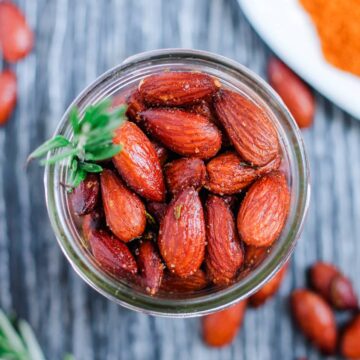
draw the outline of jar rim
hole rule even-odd
[[[302,229],[309,204],[310,197],[309,166],[300,130],[283,102],[270,86],[260,77],[244,66],[223,56],[204,51],[184,49],[162,49],[142,53],[132,56],[100,76],[79,94],[65,112],[55,132],[57,134],[64,131],[70,110],[76,105],[80,107],[87,103],[95,102],[112,90],[112,80],[121,77],[122,72],[140,64],[146,64],[163,59],[171,60],[182,59],[205,61],[223,67],[249,81],[266,101],[271,104],[287,123],[290,142],[294,154],[297,173],[296,186],[296,207],[289,216],[287,220],[288,233],[281,234],[283,245],[273,249],[266,259],[240,281],[229,287],[197,298],[186,299],[160,298],[137,292],[132,291],[130,287],[121,285],[109,276],[99,271],[84,254],[73,239],[72,233],[62,211],[60,194],[63,190],[59,183],[59,175],[63,169],[59,164],[46,166],[44,178],[46,201],[49,217],[58,242],[63,252],[76,272],[92,287],[106,297],[130,309],[153,315],[169,317],[188,317],[204,315],[227,307],[249,296],[263,286],[281,267],[289,258],[294,248]]]

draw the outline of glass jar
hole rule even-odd
[[[151,296],[131,285],[112,277],[101,269],[94,260],[82,237],[75,219],[70,211],[66,189],[60,185],[66,178],[66,166],[57,164],[46,167],[44,180],[49,217],[60,246],[72,266],[83,279],[96,290],[111,300],[128,308],[149,314],[172,317],[188,317],[201,315],[217,311],[251,295],[264,285],[281,267],[289,258],[300,234],[308,207],[310,193],[308,164],[300,132],[294,120],[282,101],[266,82],[246,68],[234,61],[218,55],[200,51],[180,49],[165,49],[143,53],[130,57],[120,65],[106,72],[80,94],[69,107],[62,118],[56,132],[70,138],[72,133],[68,120],[69,110],[76,105],[81,112],[89,105],[111,96],[148,75],[165,70],[201,71],[219,78],[224,85],[242,92],[265,110],[272,119],[277,129],[283,149],[285,161],[288,165],[288,178],[291,189],[291,208],[286,224],[280,236],[265,259],[253,270],[229,287],[221,289],[214,288],[184,297]],[[52,151],[51,156],[61,150]]]

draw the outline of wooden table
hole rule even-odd
[[[233,345],[222,350],[208,349],[201,341],[198,319],[178,320],[151,317],[126,310],[108,301],[87,286],[69,266],[56,241],[47,217],[42,180],[44,170],[34,165],[25,173],[24,164],[28,152],[52,134],[64,110],[75,96],[105,70],[119,63],[130,55],[146,50],[168,47],[183,47],[209,50],[233,58],[264,77],[269,50],[248,24],[235,0],[127,0],[76,0],[17,0],[36,33],[36,48],[28,58],[14,66],[18,77],[18,106],[9,124],[0,131],[0,305],[7,311],[13,310],[20,316],[29,320],[50,360],[61,359],[65,351],[74,353],[77,360],[150,359],[262,359],[291,359],[307,355],[313,360],[320,357],[293,328],[287,309],[287,298],[290,290],[305,284],[305,268],[316,259],[325,259],[336,263],[351,277],[360,292],[360,123],[316,93],[317,107],[315,123],[312,129],[303,132],[310,160],[313,185],[311,207],[303,234],[293,257],[292,267],[277,298],[258,311],[248,310],[244,326]]]

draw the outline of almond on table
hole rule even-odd
[[[202,319],[202,326],[203,338],[206,344],[213,347],[220,347],[225,346],[231,343],[235,337],[239,330],[242,324],[244,317],[247,305],[246,299],[226,309],[213,314],[204,316]]]
[[[283,63],[279,60],[275,58],[270,58],[268,65],[268,76],[270,84],[278,93],[294,117],[297,123],[300,128],[306,128],[312,125],[315,111],[315,99],[308,86],[291,70]]]
[[[360,314],[357,314],[347,325],[344,330],[340,343],[340,350],[342,355],[347,359],[360,359]]]
[[[0,1],[0,49],[5,60],[9,62],[15,62],[25,57],[32,50],[34,39],[33,33],[20,9],[13,3],[9,1]]]
[[[7,121],[11,115],[14,109],[16,104],[17,94],[17,83],[16,76],[14,72],[10,70],[6,70],[0,73],[0,125],[4,125]]]
[[[337,331],[334,314],[329,305],[318,295],[310,290],[298,289],[291,294],[291,307],[293,316],[299,327],[307,338],[308,337],[313,343],[317,347],[326,354],[333,354],[337,344]]]

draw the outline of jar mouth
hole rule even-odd
[[[58,164],[46,166],[44,179],[46,200],[50,220],[60,247],[75,270],[89,285],[108,298],[130,309],[153,315],[172,317],[190,317],[204,315],[221,309],[249,296],[265,284],[281,267],[289,258],[301,232],[309,204],[310,196],[309,171],[308,163],[300,131],[281,99],[264,80],[245,67],[232,60],[209,52],[181,49],[163,49],[142,53],[128,58],[121,64],[109,70],[98,78],[79,95],[68,108],[62,118],[55,132],[69,137],[73,136],[67,121],[71,107],[77,106],[81,112],[88,105],[99,101],[106,97],[111,96],[126,84],[138,81],[139,76],[143,77],[151,73],[169,67],[182,69],[207,68],[201,71],[210,72],[224,81],[236,81],[252,96],[271,112],[285,147],[290,166],[291,182],[291,209],[284,230],[265,259],[254,269],[238,282],[224,289],[190,298],[167,298],[151,296],[113,278],[100,269],[86,251],[86,247],[81,246],[81,237],[69,215],[66,192],[60,183],[66,176],[66,167]],[[55,150],[48,155],[52,156],[62,150]]]

